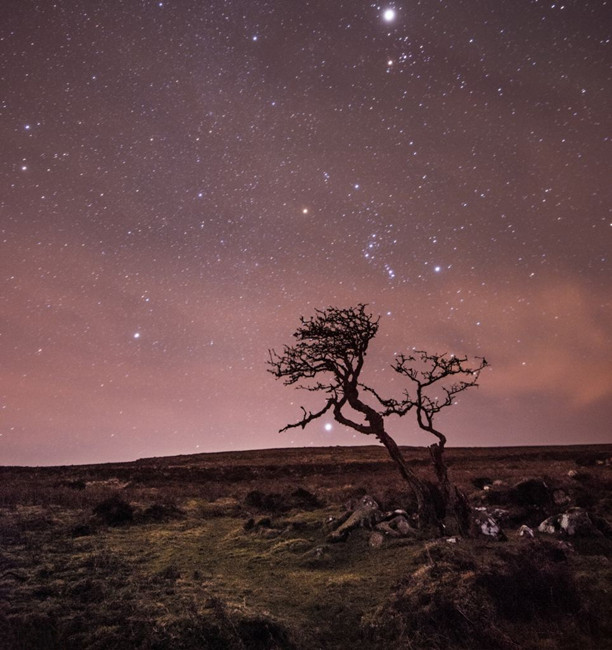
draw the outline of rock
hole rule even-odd
[[[574,478],[578,473],[576,470],[572,469],[571,469],[567,472],[567,476],[571,478]]]
[[[393,537],[400,537],[400,533],[396,530],[391,527],[390,522],[386,521],[382,521],[376,525],[376,530],[386,535]]]
[[[593,524],[587,512],[581,508],[571,508],[560,516],[560,522],[559,522],[561,530],[569,536],[580,535],[593,535],[599,533]]]
[[[372,510],[379,510],[379,505],[372,497],[368,495],[364,495],[359,501],[357,509],[364,509],[364,508]]]
[[[391,525],[393,526],[395,521],[395,527],[399,533],[403,536],[407,536],[414,532],[414,529],[410,525],[407,519],[403,516],[399,516],[392,520]]]
[[[318,546],[313,549],[313,553],[314,555],[317,559],[321,558],[324,554],[326,550],[327,549],[323,546]]]
[[[415,532],[408,520],[408,516],[406,512],[402,510],[397,510],[393,512],[383,515],[384,519],[376,524],[375,529],[391,537],[407,537]]]
[[[554,515],[556,516],[549,517],[540,523],[538,527],[539,532],[553,535],[560,531],[559,520],[559,515]]]
[[[382,519],[382,514],[376,501],[368,495],[364,495],[360,500],[357,507],[344,522],[334,531],[328,536],[328,541],[333,542],[345,541],[351,531],[358,527],[363,527],[371,529]]]
[[[552,491],[552,498],[555,505],[560,506],[566,506],[570,504],[571,500],[568,494],[564,489],[559,488]]]
[[[550,517],[543,521],[538,527],[538,531],[547,534],[560,534],[570,536],[598,536],[602,535],[601,531],[594,525],[587,511],[582,508],[574,507],[561,514]]]
[[[506,539],[500,524],[494,516],[497,511],[501,513],[506,512],[500,509],[495,509],[491,510],[487,508],[482,507],[474,509],[473,528],[477,534],[479,534],[497,539]]]
[[[521,537],[530,538],[534,538],[534,533],[533,529],[526,525],[522,525],[519,529],[517,534]]]
[[[459,538],[457,536],[453,536],[446,539],[446,542],[450,544],[456,544],[459,542]]]
[[[384,539],[384,534],[378,531],[373,531],[369,538],[369,546],[372,548],[379,548],[383,545]]]

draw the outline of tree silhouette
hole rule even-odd
[[[480,373],[488,364],[485,358],[475,357],[471,364],[467,356],[460,357],[453,354],[434,354],[415,349],[411,354],[397,356],[392,366],[395,371],[410,380],[412,388],[405,390],[403,400],[382,399],[372,388],[365,387],[385,409],[382,415],[397,414],[402,415],[414,408],[419,427],[435,436],[438,440],[429,446],[431,458],[440,491],[445,514],[454,517],[457,530],[464,532],[468,526],[469,507],[465,496],[450,482],[444,455],[447,438],[434,424],[434,419],[442,409],[454,404],[456,395],[477,384]]]
[[[408,377],[416,385],[416,392],[406,391],[402,400],[383,399],[372,387],[364,385],[360,380],[368,347],[378,330],[379,320],[366,311],[366,305],[361,304],[348,308],[331,307],[317,311],[311,318],[300,317],[300,325],[294,334],[296,344],[285,346],[281,355],[270,349],[269,371],[287,385],[327,395],[325,404],[319,411],[311,412],[302,407],[303,415],[298,422],[286,425],[281,431],[297,427],[305,428],[309,423],[328,413],[332,414],[336,421],[365,435],[373,435],[383,444],[415,495],[420,526],[441,525],[446,516],[446,506],[465,510],[466,503],[458,498],[458,493],[450,484],[443,458],[446,437],[433,426],[433,417],[445,406],[451,403],[455,394],[477,383],[465,376],[464,359],[445,355],[428,355],[418,352],[411,355],[398,357],[393,367],[397,372]],[[391,415],[405,416],[412,408],[416,409],[419,426],[437,436],[438,442],[430,448],[441,490],[442,512],[437,508],[430,487],[411,470],[398,446],[385,429],[385,419]],[[450,376],[464,378],[449,385],[441,386],[445,396],[442,401],[430,396],[428,389]],[[459,531],[466,532],[466,514],[462,512],[455,517]],[[362,393],[372,394],[380,406],[375,408],[362,398]],[[416,369],[409,365],[419,359],[425,367]]]

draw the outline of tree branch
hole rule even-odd
[[[303,418],[299,422],[287,425],[278,431],[281,433],[292,428],[297,428],[299,427],[303,429],[311,422],[316,419],[324,415],[336,402],[336,398],[334,397],[328,400],[325,406],[319,411],[315,413],[309,412],[301,406],[301,408],[304,414]]]

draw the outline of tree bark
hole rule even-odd
[[[434,443],[429,448],[433,466],[438,482],[444,507],[444,530],[446,534],[455,534],[468,535],[470,526],[470,507],[466,497],[456,486],[452,484],[448,476],[448,469],[443,457],[444,445],[440,443]]]
[[[438,520],[429,490],[424,482],[408,467],[401,451],[391,436],[390,436],[382,429],[376,433],[376,436],[385,447],[391,458],[397,466],[402,476],[410,486],[415,496],[417,503],[418,524],[420,528],[430,525],[434,525],[439,526],[440,522]]]
[[[363,414],[368,424],[367,433],[372,434],[385,446],[391,458],[397,466],[401,474],[413,491],[417,504],[418,528],[424,528],[434,526],[443,532],[443,527],[438,519],[431,493],[427,486],[408,466],[398,446],[391,436],[385,430],[383,416],[374,409],[360,400],[357,388],[354,384],[345,386],[344,394],[351,408]],[[344,419],[344,423],[351,425],[350,421]]]

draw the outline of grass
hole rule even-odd
[[[461,648],[465,647],[536,648],[605,648],[610,638],[611,544],[607,538],[573,540],[570,551],[546,535],[528,543],[509,530],[507,543],[475,539],[452,545],[443,540],[386,539],[381,549],[368,546],[369,531],[355,530],[346,543],[328,544],[329,520],[342,514],[346,500],[369,493],[388,507],[407,502],[406,490],[379,448],[280,450],[158,459],[123,464],[61,468],[0,468],[0,636],[6,649],[158,648]],[[575,459],[595,452],[587,448],[532,448],[499,450],[451,450],[452,476],[477,504],[487,495],[472,484],[477,477],[488,476],[510,486],[528,477],[545,477],[552,487],[563,487],[574,501],[588,495],[593,513],[611,519],[610,466],[602,465],[577,466]],[[93,510],[111,496],[133,507],[133,520],[115,526]],[[318,496],[302,507],[290,507],[299,487]],[[413,466],[427,476],[426,451],[414,451]],[[575,468],[589,475],[578,482],[567,474]],[[611,448],[597,448],[596,452],[610,454]],[[255,489],[266,498],[253,497]]]

